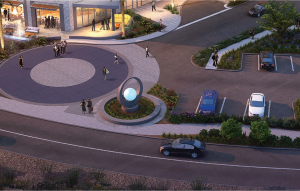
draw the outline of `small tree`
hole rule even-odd
[[[222,135],[226,137],[227,139],[240,138],[242,135],[242,123],[238,123],[232,118],[229,119],[221,124],[221,128],[220,135]]]
[[[259,141],[260,145],[261,144],[268,140],[269,136],[270,136],[271,130],[269,128],[268,123],[267,125],[266,121],[254,121],[256,122],[251,122],[251,126],[250,129],[251,131],[249,136],[253,139]]]
[[[256,22],[261,25],[261,27],[272,32],[276,32],[280,37],[281,38],[285,31],[294,24],[296,19],[300,18],[300,13],[297,13],[297,11],[296,7],[289,2],[287,1],[279,3],[275,1],[272,1],[265,5],[265,9],[267,13],[262,16],[263,22],[257,21]]]

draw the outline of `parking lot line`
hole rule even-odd
[[[260,70],[259,61],[259,54],[258,57],[258,70]]]
[[[292,59],[292,56],[290,56],[291,63],[292,67],[293,72],[294,70]]]
[[[268,119],[270,115],[270,112],[271,100],[269,100],[269,104],[268,113]]]
[[[201,96],[197,107],[195,113],[195,115],[198,111],[200,103],[201,102],[202,96]]]
[[[246,114],[247,108],[247,107],[249,103],[249,99],[248,98],[246,106],[243,117],[243,122]]]
[[[277,67],[276,56],[274,54],[275,66],[277,72]]]
[[[223,102],[222,106],[220,110],[220,115],[222,112],[222,111],[226,98],[226,96],[223,101]]]

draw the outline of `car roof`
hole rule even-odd
[[[254,8],[259,9],[261,6],[262,5],[256,4],[254,7]]]
[[[214,90],[204,90],[203,94],[204,96],[204,98],[213,98],[216,96],[214,95],[218,93]]]
[[[252,101],[263,101],[263,99],[264,95],[260,93],[254,93],[250,96],[252,97]]]
[[[180,138],[180,141],[178,141],[182,144],[189,144],[193,145],[194,144],[194,140],[189,138]]]

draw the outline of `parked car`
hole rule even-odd
[[[200,155],[204,155],[206,151],[206,144],[203,142],[199,141],[195,139],[185,138],[180,138],[173,141],[170,141],[162,142],[160,148],[160,152],[164,154],[165,156],[174,155],[188,155],[194,158],[196,158]]]
[[[260,117],[264,117],[265,107],[265,98],[264,94],[260,93],[252,93],[250,98],[249,101],[249,110],[248,115],[251,116],[258,115]]]
[[[248,13],[250,16],[259,17],[263,15],[264,13],[265,15],[265,9],[262,5],[258,4],[255,5],[255,6],[249,9]]]
[[[267,51],[260,51],[260,68],[267,68],[274,69],[275,63],[274,59],[273,52]]]
[[[217,91],[213,90],[205,90],[202,95],[202,99],[200,101],[199,113],[203,114],[204,113],[210,113],[214,114],[216,110],[217,101],[218,99],[218,95]]]

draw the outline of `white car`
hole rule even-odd
[[[251,116],[258,115],[260,117],[264,117],[265,107],[265,98],[264,94],[260,93],[252,93],[249,102],[249,108],[248,115]]]

